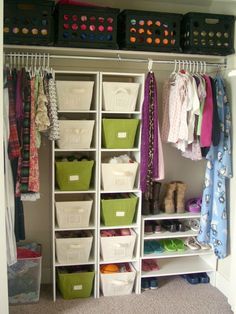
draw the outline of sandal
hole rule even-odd
[[[175,239],[171,240],[173,241],[177,251],[183,251],[181,252],[185,251],[184,241],[180,239]]]
[[[196,241],[197,240],[193,237],[191,237],[187,238],[184,242],[184,244],[192,250],[199,250],[201,248]]]
[[[162,245],[159,241],[153,240],[151,241],[149,242],[151,242],[151,246],[153,249],[154,253],[162,253],[164,250]]]
[[[212,248],[210,244],[206,243],[200,242],[196,239],[195,238],[195,242],[199,245],[202,250],[208,250]]]
[[[167,251],[173,252],[176,251],[176,247],[174,243],[171,239],[164,239],[162,242],[165,249]]]

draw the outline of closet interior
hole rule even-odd
[[[52,283],[54,302],[61,295],[66,299],[78,297],[99,297],[134,293],[141,294],[145,280],[156,278],[161,283],[162,277],[206,272],[213,286],[217,286],[218,261],[212,248],[194,250],[189,247],[182,249],[170,250],[164,249],[167,241],[180,240],[182,246],[188,238],[196,238],[200,230],[189,227],[191,221],[200,222],[201,213],[188,211],[171,213],[164,212],[162,207],[158,213],[143,214],[143,192],[140,186],[141,165],[142,111],[145,89],[145,79],[148,72],[154,72],[157,82],[158,116],[160,131],[164,116],[163,95],[164,83],[178,72],[200,75],[224,75],[228,64],[228,57],[220,55],[139,51],[20,45],[8,45],[4,46],[5,64],[18,68],[25,66],[34,69],[45,66],[55,80],[57,95],[57,115],[60,132],[60,138],[50,142],[44,135],[39,149],[40,189],[40,199],[36,202],[24,202],[26,236],[26,240],[39,242],[42,246],[42,283]],[[169,143],[162,141],[164,161],[164,178],[161,182],[160,198],[164,199],[164,189],[169,182],[182,182],[186,184],[185,200],[201,197],[207,163],[206,159],[196,160],[183,157],[178,149]],[[168,228],[177,222],[189,228],[174,232]],[[151,241],[161,244],[159,248],[150,252]],[[123,147],[124,139],[131,133],[131,143]],[[127,217],[127,208],[132,211],[131,217]],[[117,141],[114,146],[115,136]]]

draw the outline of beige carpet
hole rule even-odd
[[[96,300],[92,298],[86,299],[69,300],[64,300],[59,297],[55,303],[52,302],[51,295],[51,286],[42,286],[40,301],[39,304],[14,306],[10,306],[10,314],[78,314],[147,314],[217,314],[224,314],[233,313],[230,308],[225,297],[215,288],[208,284],[203,284],[194,286],[187,283],[180,277],[171,277],[160,283],[159,289],[154,291],[147,291],[139,295],[135,295],[115,297],[102,297]]]

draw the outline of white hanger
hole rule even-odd
[[[148,59],[148,70],[151,74],[153,71],[152,69],[153,65],[153,60],[152,59]]]

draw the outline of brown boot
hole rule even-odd
[[[167,184],[166,192],[164,200],[164,211],[169,214],[171,214],[175,212],[175,198],[176,182],[169,182],[171,183]]]
[[[185,183],[179,181],[175,183],[177,187],[176,190],[176,209],[177,213],[184,213],[185,211],[185,194],[187,186]]]

